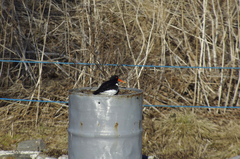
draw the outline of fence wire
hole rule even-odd
[[[76,62],[78,63],[70,62],[65,62],[47,61],[39,61],[13,60],[6,60],[0,59],[0,62],[5,62],[24,63],[34,63],[53,64],[74,65],[94,65],[113,66],[117,66],[136,67],[144,67],[163,68],[185,68],[204,69],[236,69],[240,70],[240,67],[208,67],[190,66],[167,66],[149,65],[137,65],[119,64],[104,64],[88,63],[84,63]],[[176,108],[180,107],[189,108],[222,108],[226,109],[227,108],[240,108],[240,106],[230,106],[232,107],[226,106],[192,106],[182,105],[184,106],[178,105],[142,105],[145,107],[169,107]],[[0,100],[8,101],[25,102],[36,102],[47,103],[51,103],[68,104],[68,101],[56,101],[48,100],[50,101],[44,100],[34,100],[22,99],[4,98],[0,98]]]

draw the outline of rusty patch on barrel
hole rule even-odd
[[[81,121],[80,123],[81,127],[80,125],[82,131],[83,129],[83,123]]]
[[[116,122],[114,128],[115,126],[115,130],[118,131],[118,122]]]

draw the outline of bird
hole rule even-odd
[[[92,93],[95,95],[99,94],[112,95],[110,96],[114,95],[117,95],[119,91],[119,88],[118,81],[125,83],[127,82],[125,82],[120,79],[119,79],[117,75],[113,75],[115,76],[111,76],[111,78],[107,81],[102,84],[97,90]]]

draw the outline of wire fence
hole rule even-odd
[[[202,69],[200,68],[205,69],[240,69],[240,67],[208,67],[192,66],[166,66],[150,65],[136,65],[120,64],[104,64],[88,63],[84,63],[76,62],[78,63],[70,62],[59,62],[51,61],[53,62],[47,61],[28,61],[12,60],[0,60],[0,62],[7,62],[24,63],[36,63],[40,64],[38,63],[47,64],[57,64],[74,65],[72,64],[77,65],[75,64],[80,65],[95,65],[112,66],[118,66],[135,67],[145,67],[162,68],[187,68]]]
[[[50,64],[54,64],[73,65],[94,65],[113,66],[117,66],[136,67],[144,67],[163,68],[184,68],[203,69],[235,69],[240,70],[240,67],[208,67],[190,66],[167,66],[149,65],[137,65],[119,64],[104,64],[88,63],[84,63],[76,62],[78,63],[70,62],[65,62],[47,61],[31,61],[21,60],[6,60],[0,59],[0,62],[5,62],[24,63],[35,63]],[[240,108],[240,106],[201,106],[175,105],[142,105],[145,107],[165,107],[180,108],[178,107],[187,108],[225,108],[223,109],[230,108]],[[61,101],[43,100],[34,100],[22,99],[4,98],[0,98],[0,100],[8,101],[25,102],[34,102],[47,103],[51,103],[68,104],[68,101]],[[238,99],[240,95],[240,91],[239,94]]]

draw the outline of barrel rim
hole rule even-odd
[[[94,91],[98,89],[98,87],[81,87],[83,88],[79,88],[71,89],[69,90],[69,94],[78,94],[83,96],[87,96],[91,95],[95,96],[92,94],[86,94],[79,91],[81,91],[85,90],[90,91]],[[121,90],[127,90],[134,91],[137,93],[125,94],[119,94],[116,96],[122,96],[135,95],[139,95],[143,93],[143,90],[134,88],[120,87],[118,88]],[[108,95],[97,95],[100,96],[110,96]]]

